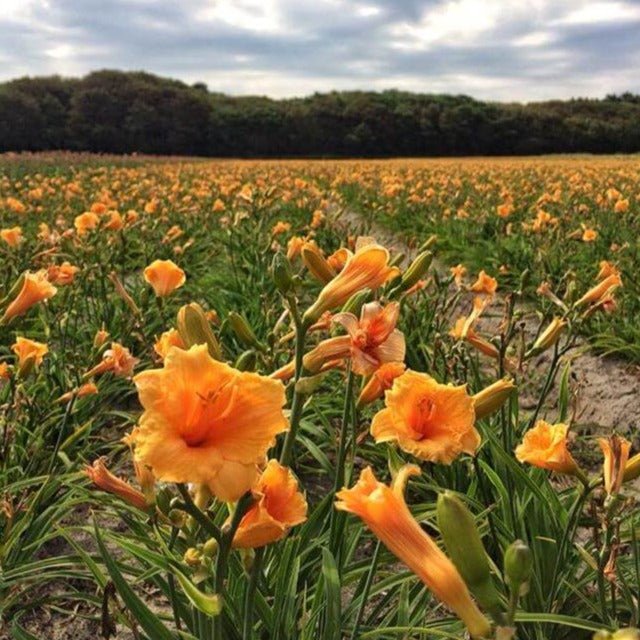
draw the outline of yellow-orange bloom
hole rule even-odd
[[[414,519],[407,506],[403,493],[408,475],[419,475],[419,469],[413,465],[407,465],[401,469],[389,487],[378,481],[370,467],[364,468],[357,483],[352,489],[344,489],[337,494],[336,508],[357,515],[394,555],[409,567],[440,601],[449,606],[465,624],[473,637],[488,637],[491,632],[491,625],[475,604],[462,577],[451,561]]]
[[[597,239],[598,235],[598,233],[595,229],[586,228],[583,232],[582,237],[582,241],[587,242],[593,242]]]
[[[462,285],[463,279],[467,272],[467,268],[462,264],[458,264],[458,265],[450,268],[450,271],[454,279],[455,284],[459,289]]]
[[[180,268],[171,260],[156,260],[144,269],[144,277],[147,283],[151,285],[156,295],[160,297],[168,296],[176,289],[182,286],[186,280],[184,271]]]
[[[603,280],[612,275],[620,276],[620,272],[616,265],[606,260],[602,260],[599,264],[599,271],[596,277],[599,280]]]
[[[7,244],[13,248],[17,247],[23,240],[22,230],[20,226],[16,226],[12,228],[8,228],[0,230],[0,238]]]
[[[587,291],[575,304],[575,306],[580,306],[584,304],[598,303],[600,300],[610,296],[613,291],[623,284],[619,274],[613,273],[600,281],[599,283]]]
[[[76,389],[71,391],[67,392],[58,398],[58,402],[62,403],[70,401],[73,397],[81,398],[90,395],[94,395],[98,393],[98,388],[93,382],[89,382],[82,385]]]
[[[360,393],[358,400],[358,406],[362,407],[373,402],[384,395],[385,391],[389,390],[393,385],[394,380],[406,371],[406,365],[402,362],[389,362],[381,365],[372,375]]]
[[[128,378],[132,375],[135,365],[140,361],[133,356],[127,348],[116,342],[111,342],[111,348],[104,352],[102,362],[85,374],[85,378],[104,373],[111,372],[116,376]]]
[[[12,351],[16,354],[18,361],[18,366],[20,370],[24,370],[28,367],[39,367],[43,360],[43,357],[47,354],[49,350],[47,345],[33,340],[21,337],[17,337],[15,342],[12,346]]]
[[[16,298],[8,306],[0,322],[5,322],[22,315],[27,312],[30,308],[39,302],[49,299],[55,295],[58,290],[48,281],[45,270],[42,270],[35,273],[26,272],[22,277],[22,286]]]
[[[473,346],[482,353],[495,359],[500,359],[500,353],[497,347],[481,336],[475,331],[472,325],[474,319],[470,317],[459,317],[448,335],[457,340],[464,340]]]
[[[156,341],[154,345],[154,350],[164,361],[171,347],[176,347],[184,349],[185,345],[179,333],[175,328],[162,333]]]
[[[77,216],[74,220],[74,225],[77,231],[78,235],[82,236],[93,229],[97,228],[100,220],[98,215],[92,211],[85,212]]]
[[[450,464],[462,453],[474,454],[481,442],[480,436],[474,425],[475,419],[474,400],[468,394],[465,386],[456,386],[440,384],[427,374],[409,370],[394,380],[392,388],[385,394],[385,407],[374,416],[371,426],[371,434],[377,442],[396,441],[400,448],[423,460]]]
[[[352,313],[340,313],[333,316],[333,321],[343,326],[347,331],[351,340],[350,351],[353,372],[362,375],[370,375],[384,363],[403,361],[405,356],[405,342],[404,335],[396,327],[400,309],[399,303],[395,302],[389,303],[384,309],[377,301],[363,305],[359,321]]]
[[[625,471],[629,457],[631,445],[627,440],[614,434],[609,439],[599,438],[598,441],[604,456],[603,472],[605,489],[608,495],[614,495],[618,493],[624,480]]]
[[[560,473],[575,475],[578,471],[578,466],[567,448],[567,439],[568,425],[561,423],[552,425],[543,420],[538,420],[535,426],[526,433],[521,444],[515,450],[516,458],[521,462]]]
[[[286,535],[290,528],[305,521],[307,514],[307,504],[303,495],[299,490],[297,481],[290,469],[282,466],[275,460],[270,460],[251,491],[256,501],[247,512],[242,519],[233,540],[233,546],[237,548],[257,548],[281,539]]]
[[[348,260],[352,254],[347,248],[341,247],[332,254],[327,257],[327,261],[336,274],[342,271]]]
[[[275,225],[272,228],[271,233],[273,236],[288,232],[291,228],[291,224],[287,222],[281,221],[277,221]]]
[[[307,241],[306,239],[299,236],[294,236],[289,239],[287,246],[287,252],[286,256],[289,261],[291,261],[300,255],[303,247]]]
[[[285,403],[284,386],[279,382],[251,372],[242,372],[211,358],[206,345],[196,345],[187,350],[170,348],[163,368],[140,373],[134,379],[144,411],[134,435],[136,460],[150,467],[159,481],[207,484],[214,495],[225,501],[236,500],[252,486],[257,474],[257,465],[263,461],[277,434],[289,428],[282,409]]]
[[[390,256],[387,249],[375,243],[371,243],[360,247],[347,261],[343,269],[338,275],[325,285],[314,304],[305,314],[305,318],[308,322],[317,319],[324,311],[332,309],[343,304],[354,294],[366,288],[376,289],[392,278],[400,274],[400,269],[389,265]]]
[[[479,274],[477,279],[469,289],[473,292],[490,296],[494,295],[497,289],[497,283],[496,279],[490,276],[483,270]]]
[[[146,510],[147,504],[144,494],[125,481],[118,478],[108,470],[105,458],[101,457],[95,461],[91,466],[85,466],[84,472],[91,481],[99,488],[107,492],[117,495],[130,504],[141,510]]]
[[[124,221],[120,213],[115,210],[107,212],[108,218],[104,225],[104,229],[108,230],[117,231],[121,230],[124,226]]]
[[[59,286],[64,286],[70,284],[74,281],[76,273],[80,270],[78,267],[71,265],[67,260],[60,265],[52,265],[47,268],[47,279],[52,283]]]

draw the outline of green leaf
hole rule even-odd
[[[160,620],[133,591],[119,569],[116,563],[111,556],[104,543],[98,528],[97,523],[94,518],[94,526],[97,543],[107,569],[116,588],[118,593],[127,607],[131,612],[136,620],[152,640],[174,640],[174,636],[164,625]]]

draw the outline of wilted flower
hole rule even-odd
[[[80,270],[78,267],[71,265],[67,260],[60,265],[52,265],[47,268],[47,279],[52,283],[59,286],[64,286],[70,284],[74,281],[76,273]]]
[[[91,466],[87,465],[84,470],[85,474],[96,486],[105,491],[117,495],[130,504],[139,509],[143,510],[147,510],[147,503],[144,494],[125,481],[118,478],[107,469],[105,457],[101,457],[95,461]]]
[[[111,342],[111,348],[104,352],[102,362],[85,374],[85,378],[105,373],[110,372],[119,377],[130,377],[133,373],[134,366],[140,361],[136,358],[135,359],[127,348],[116,342]]]
[[[629,457],[631,445],[628,441],[614,434],[609,439],[601,438],[597,439],[604,456],[603,472],[605,489],[608,495],[614,495],[618,493],[624,480],[625,471]]]

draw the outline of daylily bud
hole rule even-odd
[[[261,349],[262,347],[246,319],[237,312],[231,311],[228,315],[228,321],[234,333],[240,342],[245,346]]]
[[[544,351],[554,345],[558,340],[562,331],[567,323],[563,318],[555,317],[544,331],[540,334],[532,347],[526,354],[527,357]]]
[[[326,284],[334,278],[336,274],[327,261],[320,253],[318,249],[312,244],[307,243],[303,246],[301,254],[303,262],[311,274],[319,281],[323,284]]]
[[[437,241],[437,235],[433,234],[426,239],[419,249],[420,252],[426,251],[430,249]]]
[[[257,353],[252,349],[243,352],[237,359],[234,366],[240,371],[254,371],[256,366],[257,360]]]
[[[202,549],[203,555],[207,557],[207,558],[211,558],[215,557],[218,551],[219,545],[215,538],[211,538],[205,542]]]
[[[187,514],[183,511],[178,509],[171,509],[168,514],[168,518],[174,527],[179,528],[183,527],[185,523],[187,518]]]
[[[506,580],[510,587],[522,595],[528,590],[528,583],[530,578],[532,566],[532,558],[530,548],[521,540],[517,540],[507,548],[504,557],[504,569]]]
[[[640,454],[636,454],[628,460],[624,468],[623,482],[632,481],[640,476]]]
[[[303,395],[311,395],[317,388],[322,382],[325,377],[325,373],[321,373],[313,376],[308,376],[302,377],[297,381],[295,387],[296,393],[299,393]]]
[[[476,418],[481,419],[491,414],[497,410],[505,403],[512,393],[517,387],[511,379],[507,377],[500,380],[487,387],[473,396]]]
[[[244,567],[247,572],[251,571],[255,558],[255,551],[251,548],[240,549],[241,560]]]
[[[434,255],[428,251],[424,251],[417,256],[402,276],[401,283],[402,290],[410,289],[413,286],[425,275],[431,264]]]
[[[341,310],[342,313],[351,313],[357,316],[359,316],[363,305],[369,300],[372,293],[371,289],[365,289],[353,295],[345,304]]]
[[[629,628],[623,629],[617,631],[611,636],[611,640],[640,640],[640,630],[636,628]]]
[[[501,616],[500,598],[492,579],[488,559],[472,514],[457,496],[449,491],[439,495],[437,502],[437,521],[449,556],[480,605],[497,618]]]
[[[104,345],[109,337],[109,332],[103,327],[97,331],[94,337],[93,346],[97,349]]]
[[[202,558],[202,553],[197,549],[193,547],[188,548],[184,554],[183,559],[186,564],[191,567],[196,567],[200,566]]]
[[[284,295],[291,291],[293,284],[291,269],[289,261],[280,253],[275,253],[272,263],[272,276],[278,290]]]
[[[218,616],[222,609],[222,602],[220,597],[216,594],[207,594],[198,589],[181,571],[173,570],[185,594],[189,600],[197,609],[210,616]]]
[[[217,360],[222,360],[221,347],[212,330],[209,322],[204,311],[200,305],[195,302],[182,306],[177,315],[177,327],[180,337],[187,348],[200,344],[206,344],[211,357]]]

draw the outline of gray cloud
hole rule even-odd
[[[636,0],[532,0],[526,4],[515,0],[219,0],[4,0],[0,5],[0,78],[45,74],[80,75],[99,68],[140,69],[193,82],[203,80],[214,90],[235,93],[262,93],[275,96],[298,95],[333,89],[399,88],[413,91],[465,93],[482,98],[505,100],[532,100],[580,95],[596,96],[629,90],[640,93],[640,79],[635,71],[640,67],[640,3]]]

